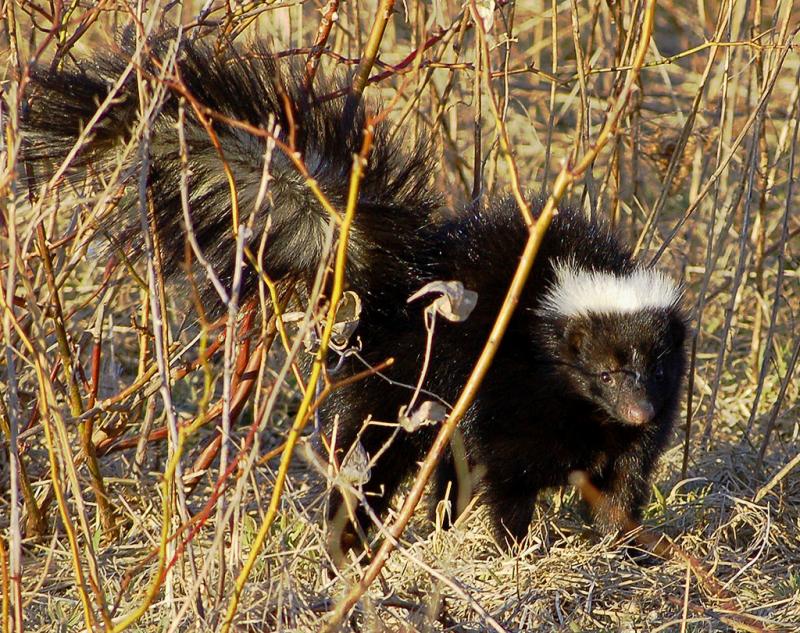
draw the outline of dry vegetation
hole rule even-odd
[[[524,189],[550,188],[570,155],[574,164],[593,149],[608,113],[617,102],[639,39],[645,2],[434,2],[396,2],[373,65],[368,64],[368,36],[382,13],[375,2],[80,2],[7,0],[3,5],[3,214],[0,229],[0,277],[4,354],[0,363],[0,565],[2,569],[0,631],[119,629],[171,631],[221,629],[239,576],[245,582],[233,623],[236,630],[318,630],[363,571],[364,561],[336,573],[324,549],[325,474],[295,450],[274,517],[268,510],[278,474],[277,450],[301,409],[301,396],[280,345],[262,356],[261,341],[274,339],[269,307],[241,320],[214,325],[198,321],[182,279],[167,285],[166,356],[160,363],[154,341],[144,267],[108,266],[92,238],[91,215],[101,211],[115,182],[91,181],[44,197],[24,184],[17,115],[30,61],[57,64],[112,44],[116,30],[137,20],[144,30],[169,21],[187,25],[187,33],[226,41],[265,37],[275,51],[306,58],[315,40],[321,42],[318,73],[359,72],[373,78],[364,95],[392,104],[389,116],[409,138],[424,133],[435,139],[443,167],[437,175],[455,207],[478,191],[509,191],[512,185],[502,137],[505,133]],[[800,342],[800,228],[797,147],[800,107],[799,17],[790,0],[659,1],[646,61],[614,136],[564,198],[608,220],[642,253],[684,280],[692,322],[692,374],[681,422],[657,478],[644,523],[676,544],[665,561],[637,562],[617,539],[601,539],[583,524],[576,490],[555,491],[539,504],[527,543],[510,555],[498,549],[477,506],[451,531],[440,531],[417,512],[397,548],[341,625],[342,630],[500,631],[563,630],[696,631],[800,629],[800,417],[796,364]],[[473,24],[476,13],[488,24],[486,58]],[[247,577],[239,574],[265,527],[263,544]],[[173,366],[167,409],[160,379],[167,361]],[[245,362],[259,372],[253,385],[241,373]],[[212,345],[211,361],[194,363]]]

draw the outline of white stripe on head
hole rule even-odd
[[[628,274],[616,274],[608,272],[588,270],[579,268],[573,263],[558,262],[554,266],[556,278],[544,297],[538,312],[545,316],[555,316],[576,317],[592,314],[629,313],[649,309],[669,309],[677,304],[681,296],[680,288],[665,274],[656,270],[639,268]]]

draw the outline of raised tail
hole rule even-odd
[[[143,154],[139,149],[147,129],[148,190],[166,271],[180,270],[184,258],[185,227],[181,189],[182,174],[188,177],[188,208],[194,234],[205,258],[227,285],[232,274],[234,257],[232,177],[241,224],[252,222],[254,252],[267,229],[263,269],[275,279],[292,275],[307,278],[316,271],[323,253],[324,237],[330,218],[298,167],[279,146],[270,152],[267,131],[274,132],[284,146],[293,144],[297,155],[334,209],[344,209],[353,157],[360,150],[366,115],[362,106],[349,126],[342,123],[342,99],[316,101],[302,89],[303,76],[299,66],[279,62],[261,45],[218,51],[200,41],[182,41],[173,72],[166,69],[170,40],[157,37],[133,64],[133,46],[123,44],[119,53],[102,53],[68,70],[34,69],[23,116],[23,154],[38,181],[46,178],[69,156],[68,179],[115,170],[126,186],[138,182]],[[425,143],[408,152],[392,139],[388,125],[379,122],[367,168],[360,187],[359,208],[350,247],[351,284],[368,286],[368,270],[382,254],[415,247],[415,233],[430,222],[431,214],[441,201],[430,191],[432,168]],[[129,186],[120,203],[100,220],[100,229],[139,254],[144,243],[137,218],[135,186]],[[244,295],[255,289],[255,275],[249,271],[242,282]],[[156,108],[148,105],[165,86]],[[331,85],[316,89],[318,94],[338,89]],[[137,80],[137,65],[142,68],[144,81]],[[179,142],[179,120],[186,142]],[[127,146],[129,158],[120,160]]]

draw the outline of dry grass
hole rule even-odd
[[[576,491],[555,492],[540,503],[527,543],[511,555],[500,551],[477,505],[450,531],[438,530],[419,511],[390,559],[341,628],[365,631],[606,630],[639,631],[800,630],[800,413],[795,367],[800,343],[800,217],[797,212],[797,127],[800,120],[798,16],[790,1],[658,2],[653,44],[618,133],[569,193],[570,202],[609,219],[633,245],[684,280],[695,333],[688,445],[683,420],[662,465],[644,522],[693,558],[634,560],[635,541],[599,540],[581,520]],[[84,226],[102,184],[62,189],[58,203],[29,203],[16,150],[15,97],[28,60],[87,55],[137,15],[136,3],[53,3],[38,0],[4,4],[3,223],[0,227],[0,276],[5,307],[12,292],[18,307],[4,310],[1,374],[0,532],[3,604],[0,632],[106,629],[153,598],[130,628],[146,632],[220,629],[236,578],[255,541],[278,475],[278,460],[256,460],[284,441],[301,397],[278,344],[261,365],[255,351],[221,347],[212,361],[171,382],[177,419],[191,420],[223,400],[223,357],[253,361],[260,378],[240,417],[232,415],[232,440],[210,464],[197,461],[219,435],[214,424],[200,426],[186,441],[178,461],[168,441],[140,442],[149,431],[170,425],[159,390],[154,344],[146,328],[148,291],[121,265],[107,275]],[[384,76],[364,93],[395,104],[390,116],[407,133],[433,136],[445,167],[437,176],[456,205],[478,191],[509,191],[511,178],[490,98],[494,98],[524,188],[552,185],[565,157],[589,152],[626,75],[613,70],[631,56],[631,14],[641,3],[535,2],[497,6],[488,38],[493,96],[475,79],[476,39],[459,3],[397,3],[371,74]],[[301,447],[290,466],[277,514],[247,581],[234,623],[238,630],[317,631],[361,570],[361,561],[336,573],[325,551],[324,512],[329,481],[305,459]],[[247,4],[210,2],[209,36],[265,37],[276,52],[310,48],[330,3]],[[318,72],[356,66],[376,17],[376,2],[340,4]],[[199,334],[219,335],[197,322],[188,297],[169,301],[170,358],[197,359]],[[76,420],[94,399],[112,404],[82,417],[93,445],[110,512],[96,506],[97,479],[88,470]],[[168,8],[168,19],[190,25],[202,9],[199,1]],[[171,486],[174,466],[197,486],[179,496]],[[57,315],[45,260],[51,260],[62,316]],[[271,337],[270,325],[256,317],[254,337]],[[25,485],[29,484],[43,515],[37,522]],[[110,438],[129,447],[103,454]],[[176,561],[162,578],[158,560]],[[227,485],[219,501],[214,492],[218,479]],[[83,371],[64,372],[65,361]],[[59,347],[61,325],[68,343]]]

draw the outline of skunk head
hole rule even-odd
[[[657,271],[638,269],[622,274],[583,270],[569,265],[558,265],[554,282],[545,295],[537,314],[548,324],[547,346],[557,371],[573,392],[594,404],[612,419],[625,424],[644,425],[665,413],[670,414],[675,405],[685,364],[684,342],[686,326],[680,311],[680,290],[671,280]]]

